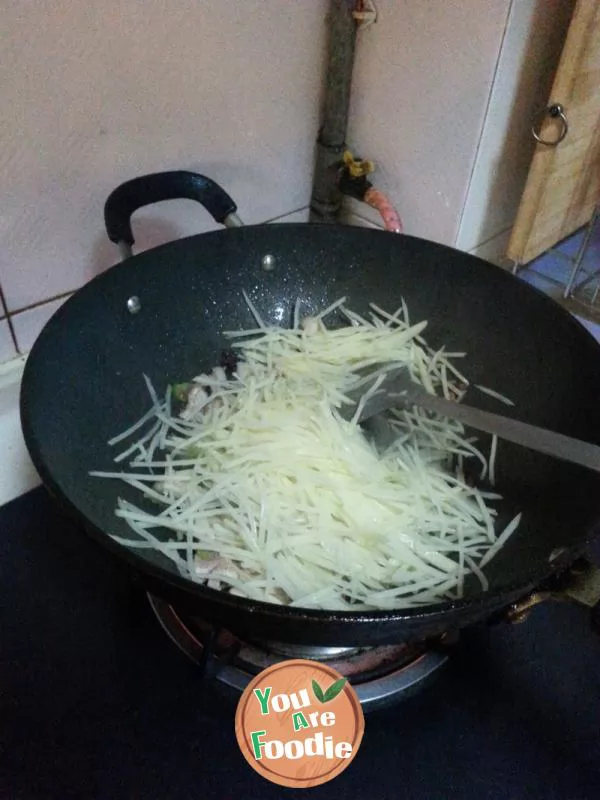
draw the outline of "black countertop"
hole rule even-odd
[[[235,697],[213,683],[202,684],[197,670],[164,636],[140,591],[56,511],[43,489],[34,490],[0,510],[0,798],[214,798],[238,800],[301,797],[357,800],[361,798],[545,800],[591,800],[600,797],[600,640],[589,631],[586,615],[575,608],[553,604],[537,609],[526,624],[469,632],[442,675],[433,685],[398,706],[367,715],[364,741],[352,765],[330,784],[310,790],[283,789],[263,781],[244,761],[234,737]]]

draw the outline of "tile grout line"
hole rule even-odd
[[[496,86],[501,60],[513,9],[515,0],[509,0],[509,5],[504,22],[504,27],[502,32],[498,54],[494,67],[492,78],[479,133],[475,150],[475,154],[472,162],[466,189],[454,239],[455,248],[460,237],[466,212],[467,204],[482,147],[486,125],[491,107],[494,90]]]
[[[19,355],[20,353],[17,340],[16,335],[10,314],[7,306],[6,301],[2,287],[0,285],[0,304],[5,313],[5,317],[16,354]]]
[[[512,229],[512,225],[508,225],[508,226],[499,231],[485,239],[477,244],[472,248],[465,252],[471,254],[476,250],[482,247],[491,242],[495,239],[506,233]]]
[[[362,221],[368,223],[368,225],[381,230],[385,230],[384,226],[377,223],[365,216],[354,211],[349,211],[348,218],[353,216]]]
[[[73,294],[77,290],[73,289],[45,299],[31,304],[27,306],[18,308],[13,310],[7,310],[7,317],[14,316],[21,313],[38,308],[52,302],[66,298]]]
[[[3,310],[2,318],[3,317],[8,316],[8,310],[3,291],[1,285],[0,286],[0,305]]]
[[[310,205],[304,205],[292,210],[268,219],[258,224],[269,224],[286,217],[291,215],[308,209]]]

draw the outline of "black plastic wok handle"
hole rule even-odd
[[[190,199],[199,202],[218,223],[231,227],[237,227],[242,224],[236,214],[237,206],[229,195],[214,181],[200,174],[187,171],[173,171],[145,175],[125,182],[112,191],[105,204],[104,211],[105,226],[109,239],[120,246],[125,245],[129,251],[134,242],[131,224],[131,216],[137,209],[154,203],[172,199]]]

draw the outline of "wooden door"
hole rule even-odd
[[[569,29],[548,103],[548,108],[561,104],[569,127],[565,137],[557,146],[537,144],[506,255],[516,264],[526,264],[587,223],[600,199],[600,0],[578,0]],[[552,118],[548,113],[539,131],[540,138],[554,142],[561,134],[563,122],[560,117]]]

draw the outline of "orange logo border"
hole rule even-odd
[[[281,679],[286,671],[284,683],[289,681],[291,693],[299,688],[294,684],[294,677],[303,674],[320,677],[330,683],[340,680],[343,676],[327,664],[315,661],[302,659],[293,659],[274,664],[255,676],[245,689],[238,703],[235,718],[235,733],[242,754],[251,767],[264,778],[279,785],[295,788],[305,788],[321,785],[333,779],[348,767],[358,752],[364,733],[364,714],[356,693],[349,683],[345,684],[340,693],[340,701],[345,708],[344,724],[346,728],[342,735],[352,748],[350,755],[341,758],[335,757],[332,764],[323,758],[319,762],[328,770],[299,777],[285,774],[285,770],[278,772],[274,765],[280,763],[289,764],[289,760],[281,761],[258,760],[254,753],[254,749],[249,728],[257,724],[250,721],[258,702],[255,690],[274,680],[278,674]],[[307,756],[302,756],[302,763],[306,764]],[[290,731],[296,731],[290,720]],[[273,720],[281,720],[281,716],[273,716]],[[351,711],[351,721],[348,720],[349,713],[348,704]],[[297,739],[302,732],[293,734]],[[315,733],[312,729],[303,734]],[[307,688],[314,695],[309,683]],[[318,762],[311,762],[315,767]]]

